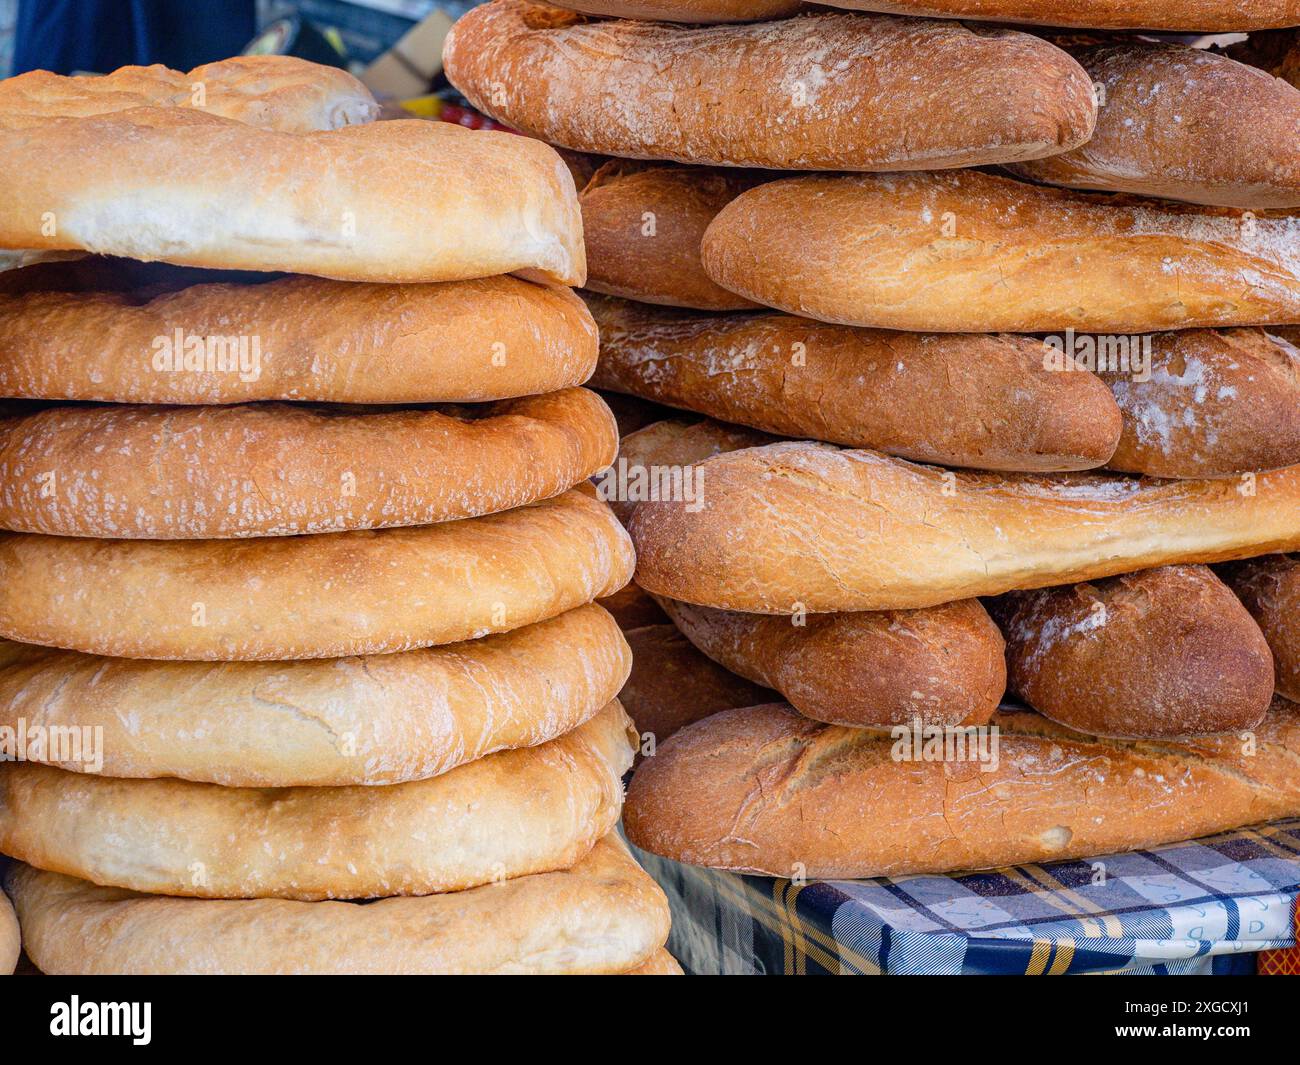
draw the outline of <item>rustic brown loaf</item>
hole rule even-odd
[[[754,303],[722,288],[705,275],[700,259],[700,242],[709,223],[726,203],[764,178],[758,172],[652,165],[626,160],[612,160],[604,165],[580,193],[588,268],[587,289],[655,304],[721,311],[754,307]]]
[[[1070,328],[1101,333],[1137,333],[1197,326],[1263,324],[1300,321],[1300,216],[1248,217],[1231,210],[1124,199],[1031,185],[971,169],[944,173],[799,177],[763,184],[742,194],[721,210],[706,233],[701,250],[706,271],[717,283],[756,301],[797,314],[845,324],[918,331],[1045,332]]]
[[[1009,165],[1020,176],[1072,188],[1109,190],[1207,204],[1254,209],[1300,207],[1300,89],[1220,54],[1184,45],[1123,41],[1071,51],[1102,91],[1095,134],[1086,144],[1051,158]]]
[[[370,898],[460,890],[488,882],[571,867],[617,824],[622,797],[621,777],[632,765],[635,734],[617,700],[575,730],[539,746],[497,752],[430,779],[378,787],[246,789],[167,779],[120,780],[24,762],[0,764],[0,850],[31,865],[101,884],[161,894],[211,898]]]
[[[1271,555],[1219,568],[1221,576],[1238,596],[1262,630],[1275,658],[1277,693],[1300,703],[1300,557],[1292,555]]]
[[[1144,373],[1098,369],[1099,376],[1110,385],[1124,417],[1119,445],[1107,465],[1112,469],[1168,478],[1218,477],[1300,463],[1300,351],[1284,338],[1260,329],[1184,330],[1157,334],[1142,340],[1150,343],[1150,362]]]
[[[471,131],[447,122],[387,121],[310,134],[272,132],[188,108],[156,107],[83,118],[42,118],[0,114],[0,246],[36,250],[80,250],[202,267],[295,272],[355,281],[395,282],[448,281],[507,273],[560,284],[581,284],[585,277],[580,214],[572,178],[554,151],[540,142],[501,132]]]
[[[590,604],[513,631],[448,646],[353,658],[274,662],[190,663],[109,658],[0,641],[0,725],[12,739],[0,742],[0,755],[119,778],[168,777],[239,787],[386,785],[435,776],[499,750],[538,745],[576,728],[614,698],[628,676],[632,655],[612,616]]]
[[[851,451],[807,443],[786,443],[720,455],[702,464],[702,507],[662,504],[636,506],[629,525],[638,553],[637,583],[652,593],[703,605],[763,613],[909,609],[980,595],[1093,579],[1169,563],[1222,561],[1300,547],[1300,466],[1262,474],[1242,480],[1148,481],[1117,476],[1070,474],[1046,476],[957,472],[916,465],[865,450]]]
[[[11,533],[0,535],[0,637],[120,657],[221,661],[276,660],[384,653],[465,640],[534,623],[614,592],[630,579],[634,555],[627,535],[606,505],[577,489],[550,500],[501,514],[425,527],[298,537],[186,541],[110,541]]]
[[[593,391],[577,388],[469,409],[372,411],[279,404],[171,407],[118,405],[51,408],[34,414],[0,419],[0,529],[103,538],[190,539],[294,535],[429,524],[506,510],[559,494],[614,462],[618,441],[613,417]]]
[[[266,399],[374,404],[485,401],[544,393],[578,385],[590,376],[597,358],[597,333],[582,302],[568,290],[499,277],[441,284],[372,285],[302,277],[283,278],[257,285],[200,284],[142,300],[137,293],[82,292],[75,275],[51,283],[67,291],[39,291],[0,297],[0,396],[119,402],[213,404]],[[245,365],[237,362],[241,346],[247,352]],[[194,348],[187,363],[183,347]]]
[[[446,75],[476,106],[516,129],[569,148],[629,158],[664,159],[699,164],[818,170],[906,170],[966,166],[1040,157],[1069,149],[1088,139],[1096,116],[1091,84],[1075,61],[1045,41],[1012,30],[970,30],[956,23],[821,13],[750,25],[687,28],[629,21],[598,22],[525,0],[494,0],[463,15],[447,37],[444,55]]]
[[[794,14],[806,6],[801,0],[565,0],[563,7],[595,16],[696,24],[743,22],[781,18]]]
[[[600,332],[601,354],[593,384],[779,434],[876,449],[918,461],[966,467],[1031,471],[1079,470],[1100,466],[1112,456],[1121,431],[1120,413],[1106,387],[1089,372],[1060,372],[1048,364],[1049,349],[1035,339],[1008,335],[903,333],[836,326],[788,315],[697,316],[597,297],[587,298]],[[1065,370],[1078,369],[1067,357]]]
[[[676,861],[768,875],[839,879],[947,872],[1101,855],[1167,843],[1300,814],[1300,707],[1278,699],[1251,741],[1229,733],[1177,744],[1088,739],[1029,712],[995,714],[994,723],[1001,729],[997,762],[902,760],[891,756],[895,741],[875,733],[812,722],[780,704],[726,711],[683,729],[642,764],[630,786],[624,814],[625,831],[633,844]],[[904,738],[902,752],[915,752],[911,740]]]
[[[1300,4],[1293,0],[1252,0],[1248,4],[1235,0],[1083,0],[1063,6],[1058,0],[825,0],[831,6],[860,10],[915,15],[1091,28],[1218,32],[1241,31],[1300,24]]]
[[[796,618],[722,611],[664,599],[662,605],[680,631],[707,656],[739,675],[781,693],[800,713],[817,720],[854,727],[883,729],[915,723],[942,726],[986,724],[1004,695],[1007,680],[1003,639],[978,600],[964,600],[925,610],[824,614]]]
[[[1168,566],[1082,584],[1009,594],[988,603],[1006,638],[1010,690],[1046,716],[1081,733],[1098,736],[1161,739],[1256,728],[1271,703],[1274,686],[1274,663],[1263,633],[1227,587],[1205,566]]]
[[[30,955],[43,971],[54,975],[142,974],[428,974],[619,973],[650,962],[669,933],[669,909],[662,891],[636,863],[619,837],[611,832],[571,869],[533,875],[448,894],[386,899],[367,904],[278,900],[211,900],[145,895],[91,884],[24,865],[14,865],[6,878],[25,927]]]

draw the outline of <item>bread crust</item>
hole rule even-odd
[[[657,951],[645,962],[636,968],[627,971],[622,975],[654,976],[684,975],[681,965],[663,948]]]
[[[214,661],[282,660],[386,653],[471,639],[537,622],[614,592],[632,577],[633,553],[629,538],[605,504],[575,489],[553,499],[500,514],[432,526],[304,537],[185,541],[110,541],[25,534],[0,535],[0,635],[19,641],[120,657]]]
[[[984,334],[919,334],[848,328],[780,314],[692,315],[597,297],[587,297],[601,336],[601,356],[592,384],[779,434],[871,448],[917,461],[964,467],[1043,472],[1095,468],[1110,459],[1121,436],[1120,412],[1107,388],[1091,373],[1058,371],[1047,365],[1051,350],[1035,338]],[[1068,370],[1082,369],[1070,359]]]
[[[353,281],[390,282],[450,281],[508,273],[552,283],[578,285],[586,278],[580,215],[571,174],[549,146],[501,132],[472,131],[444,121],[394,120],[304,135],[263,130],[193,109],[151,107],[76,119],[0,115],[0,245],[35,250],[78,250],[208,268],[293,272]]]
[[[506,276],[440,284],[386,285],[336,281],[298,276],[256,284],[205,283],[159,293],[78,291],[75,278],[67,278],[68,291],[48,290],[0,296],[0,395],[31,398],[167,404],[214,404],[277,400],[378,404],[487,401],[545,393],[579,385],[591,375],[597,359],[597,334],[584,304],[567,289],[537,285]],[[206,361],[209,342],[217,356],[242,340],[259,356],[246,373]],[[184,344],[203,342],[204,358],[175,359],[177,330]]]
[[[494,752],[545,743],[580,725],[617,695],[631,668],[631,652],[612,616],[590,604],[514,631],[443,647],[361,657],[280,662],[190,663],[109,658],[0,641],[0,727],[12,730],[9,736],[55,735],[57,730],[97,730],[99,763],[90,765],[85,752],[24,744],[25,759],[77,772],[99,772],[114,778],[167,777],[245,788],[395,784],[432,777]]]
[[[13,865],[7,878],[26,927],[31,956],[42,970],[55,975],[196,974],[318,974],[619,973],[652,962],[669,931],[669,910],[661,889],[638,866],[619,837],[610,833],[570,869],[527,876],[460,892],[370,903],[179,899],[105,888],[24,865]]]
[[[598,22],[525,0],[494,0],[463,15],[445,40],[444,63],[448,77],[477,107],[515,128],[564,147],[627,158],[664,159],[696,164],[815,170],[904,170],[970,166],[1055,154],[1087,140],[1096,117],[1091,85],[1076,62],[1046,42],[1015,31],[967,29],[956,23],[819,13],[765,23],[690,28],[629,21]]]
[[[1293,0],[1266,0],[1244,4],[1231,0],[1084,0],[1064,6],[1056,0],[828,0],[831,6],[877,12],[1089,28],[1172,30],[1214,32],[1243,31],[1300,24],[1300,5]]]
[[[997,768],[975,762],[900,760],[891,757],[892,740],[870,732],[815,723],[781,704],[726,711],[681,730],[640,766],[630,786],[623,819],[628,837],[636,846],[681,862],[750,873],[837,879],[952,872],[1095,856],[1178,841],[1300,814],[1300,781],[1294,769],[1300,750],[1300,707],[1278,699],[1258,730],[1250,752],[1239,736],[1223,733],[1183,744],[1088,739],[1032,713],[998,713],[993,720],[1001,731]]]
[[[1262,630],[1274,657],[1278,694],[1300,703],[1300,620],[1300,557],[1292,555],[1272,555],[1221,567],[1219,573],[1240,599]]]
[[[19,926],[12,903],[4,892],[0,890],[0,975],[12,974],[16,969],[21,950],[21,936]]]
[[[663,599],[659,600],[674,623],[696,647],[715,662],[757,684],[779,691],[799,712],[817,720],[859,728],[887,729],[897,725],[979,725],[987,722],[1005,694],[1007,677],[1002,636],[978,600],[964,600],[924,610],[818,614],[797,618],[724,611]],[[755,699],[744,705],[755,705],[766,700]]]
[[[631,767],[636,732],[615,700],[575,730],[539,746],[497,752],[430,779],[378,787],[244,789],[169,779],[118,780],[19,761],[0,764],[0,849],[26,863],[100,884],[152,893],[205,898],[372,898],[462,890],[489,882],[570,867],[616,824],[622,799],[622,775]]]
[[[21,532],[117,539],[205,539],[298,535],[431,524],[504,511],[560,494],[613,463],[619,442],[613,417],[595,392],[578,388],[471,409],[371,411],[270,404],[171,407],[137,406],[54,407],[30,415],[0,418],[0,528]]]
[[[1205,566],[1167,566],[1081,584],[1010,594],[988,603],[1006,638],[1010,690],[1026,703],[1061,724],[1087,735],[1143,739],[1167,739],[1256,728],[1273,700],[1274,663],[1263,633],[1231,591]]]
[[[565,8],[595,16],[652,21],[704,24],[746,22],[782,18],[796,13],[806,6],[801,0],[566,0]]]
[[[1117,198],[1036,186],[970,169],[943,173],[798,177],[764,184],[742,193],[719,212],[701,242],[704,269],[715,282],[748,298],[799,315],[842,324],[931,332],[1050,332],[1070,328],[1083,332],[1132,334],[1193,327],[1296,322],[1300,308],[1300,217],[1246,217],[1232,210]]]
[[[911,609],[977,596],[1093,579],[1170,563],[1220,561],[1300,548],[1300,467],[1290,467],[1241,480],[1155,481],[1092,474],[1022,475],[950,471],[920,466],[865,450],[850,451],[806,443],[786,443],[720,455],[702,464],[702,505],[638,504],[628,522],[638,553],[637,583],[652,593],[706,606],[760,613]]]

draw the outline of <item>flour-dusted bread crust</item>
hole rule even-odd
[[[583,303],[567,289],[537,285],[506,276],[440,284],[382,285],[293,276],[258,284],[204,283],[158,293],[80,291],[80,277],[53,278],[47,290],[0,295],[0,396],[163,404],[212,404],[280,400],[375,404],[488,401],[555,391],[581,384],[592,374],[597,358],[597,332]],[[102,264],[109,271],[126,261]]]
[[[4,892],[0,890],[0,975],[8,975],[13,973],[17,965],[21,948],[21,937],[19,925],[11,902]]]
[[[121,780],[25,762],[0,763],[0,850],[30,864],[104,885],[162,894],[215,898],[370,898],[461,890],[494,881],[570,867],[616,824],[622,800],[622,775],[632,766],[635,732],[616,700],[575,730],[539,746],[497,752],[430,779],[377,787],[247,789],[168,779]]]
[[[1220,574],[1240,599],[1262,630],[1274,657],[1278,693],[1293,701],[1300,702],[1300,555],[1271,555],[1219,568]]]
[[[190,663],[109,658],[0,641],[0,725],[25,738],[22,754],[28,760],[118,778],[173,777],[234,787],[385,785],[432,777],[500,750],[539,745],[578,727],[617,695],[631,668],[631,651],[611,615],[590,604],[514,631],[443,647],[349,658],[272,662]],[[58,737],[95,738],[90,746],[50,739]]]
[[[1200,326],[1293,323],[1300,319],[1300,216],[1256,216],[1233,210],[1137,200],[1035,186],[971,169],[943,173],[798,177],[767,183],[742,193],[719,212],[701,244],[705,270],[717,283],[750,299],[799,315],[845,324],[914,331],[1017,332],[1085,331],[1126,334]]]
[[[1221,54],[1184,45],[1136,42],[1100,45],[1071,51],[1103,92],[1095,134],[1086,144],[1051,158],[1011,164],[1011,169],[1023,177],[1073,188],[1107,190],[1200,203],[1257,210],[1300,207],[1300,89]]]
[[[588,290],[656,304],[716,311],[750,308],[755,304],[719,286],[705,275],[700,259],[700,245],[705,230],[721,208],[742,191],[772,176],[750,171],[656,165],[618,159],[604,164],[580,193],[588,267]]]
[[[1081,584],[1015,593],[989,601],[989,609],[1006,636],[1010,690],[1044,715],[1081,733],[1108,737],[1164,739],[1253,729],[1260,723],[1273,698],[1275,665],[1263,633],[1232,592],[1205,566],[1167,566]]]
[[[1089,739],[1029,712],[998,713],[992,721],[1001,729],[997,763],[894,758],[895,740],[875,733],[812,722],[780,704],[726,711],[685,728],[642,763],[630,785],[624,821],[628,837],[637,847],[685,863],[767,875],[841,879],[960,871],[1087,857],[1149,847],[1300,814],[1300,779],[1294,769],[1300,753],[1300,707],[1278,699],[1249,744],[1236,734],[1220,734],[1181,744]]]
[[[1002,636],[978,600],[964,600],[924,610],[838,613],[790,617],[723,611],[665,599],[660,602],[679,630],[710,659],[753,682],[778,691],[802,714],[825,722],[863,728],[885,729],[900,725],[950,726],[986,724],[1005,694],[1007,677]]]
[[[326,658],[383,653],[466,640],[535,623],[616,591],[632,577],[633,553],[627,534],[606,505],[576,489],[554,499],[500,514],[432,526],[300,537],[182,541],[110,541],[29,534],[0,534],[0,637],[118,657],[220,661]]]
[[[614,833],[601,840],[570,869],[531,875],[454,893],[386,899],[367,904],[280,900],[213,900],[145,895],[92,884],[25,865],[14,865],[6,878],[26,930],[31,957],[43,971],[54,975],[197,974],[618,974],[652,962],[668,935],[670,917],[666,897]]]
[[[789,315],[757,314],[702,316],[597,297],[587,298],[600,332],[601,356],[592,384],[775,433],[875,449],[916,461],[954,466],[1043,472],[1095,468],[1110,459],[1121,435],[1120,413],[1106,386],[1067,357],[1064,371],[1049,363],[1051,351],[1035,338],[984,334],[916,334],[838,326]]]
[[[0,246],[37,250],[76,250],[210,268],[296,272],[353,281],[395,282],[450,281],[508,273],[560,284],[580,284],[585,276],[580,214],[572,177],[558,155],[544,143],[501,132],[471,131],[450,123],[413,120],[387,121],[304,135],[269,131],[189,108],[152,107],[79,118],[55,118],[0,114]]]
[[[629,520],[638,555],[637,583],[650,592],[696,604],[752,612],[781,614],[921,608],[970,597],[1093,579],[1170,563],[1220,561],[1300,548],[1300,466],[1233,480],[1152,481],[1118,476],[1070,474],[1047,476],[958,472],[917,465],[866,450],[841,450],[825,445],[786,443],[722,454],[701,464],[703,505],[638,504]]]
[[[146,67],[126,66],[100,77],[67,77],[40,70],[0,81],[0,116],[61,117],[88,117],[143,107],[195,109],[262,128],[298,134],[372,122],[381,108],[365,85],[346,71],[289,56],[269,55],[236,57],[200,66],[185,74],[157,64]]]
[[[1182,330],[1151,335],[1149,374],[1099,369],[1099,376],[1111,387],[1123,416],[1123,428],[1117,449],[1106,465],[1112,469],[1167,478],[1222,477],[1300,463],[1300,352],[1293,343],[1269,330],[1234,329],[1226,330]]]
[[[448,78],[475,106],[517,129],[564,147],[627,158],[663,159],[696,164],[815,170],[906,170],[969,166],[1041,157],[1072,148],[1089,138],[1096,115],[1091,85],[1079,64],[1047,42],[1016,31],[966,28],[951,22],[820,13],[749,25],[686,27],[629,21],[595,21],[525,0],[494,0],[463,15],[447,37],[443,59]]]
[[[103,538],[180,539],[281,536],[422,525],[504,511],[559,494],[614,462],[618,445],[615,420],[595,392],[578,388],[476,408],[372,411],[283,404],[166,407],[121,405],[54,407],[29,415],[0,418],[0,529]]]
[[[1300,4],[1293,0],[1094,0],[1063,4],[1057,0],[828,0],[831,6],[867,11],[951,18],[1087,28],[1217,32],[1241,31],[1300,25]]]
[[[703,24],[745,22],[782,18],[796,13],[806,6],[801,0],[565,0],[563,7],[596,16],[651,21]]]

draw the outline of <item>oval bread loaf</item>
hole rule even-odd
[[[1089,28],[1219,32],[1243,31],[1300,24],[1300,4],[1293,0],[1251,0],[1250,4],[1234,0],[1081,0],[1064,6],[1057,0],[828,0],[831,6],[868,11],[977,20],[991,20],[1045,25]]]
[[[1241,600],[1260,627],[1275,657],[1277,693],[1300,703],[1300,557],[1293,555],[1270,555],[1222,567],[1220,571],[1224,579]]]

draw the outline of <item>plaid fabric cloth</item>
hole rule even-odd
[[[956,876],[925,876],[857,881],[791,881],[690,867],[637,850],[638,857],[667,893],[674,913],[669,949],[689,972],[709,974],[829,974],[994,973],[1009,974],[1254,972],[1254,951],[1296,946],[1293,911],[1300,891],[1300,818],[1155,849],[1081,861],[1034,865]]]

